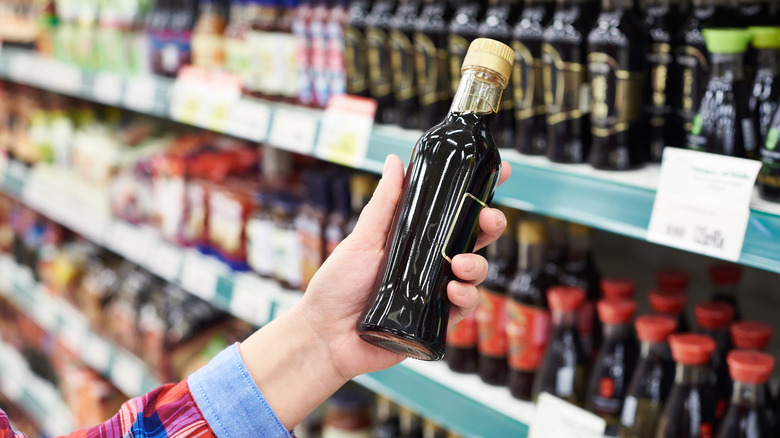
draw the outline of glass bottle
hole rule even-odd
[[[651,291],[649,294],[649,303],[652,311],[657,314],[666,315],[675,318],[678,322],[678,326],[677,331],[684,334],[690,330],[690,325],[686,316],[685,311],[688,300],[687,294],[679,290],[671,290],[669,291]]]
[[[267,243],[271,242],[274,234],[274,223],[271,211],[274,197],[273,193],[267,190],[260,190],[255,194],[254,201],[254,208],[252,216],[247,224],[246,231],[248,242],[248,262],[251,269],[260,276],[267,278],[272,278],[274,274],[274,256],[273,247]]]
[[[544,29],[544,42],[542,46],[543,66],[543,79],[548,135],[546,156],[553,162],[576,163],[584,162],[588,156],[591,140],[589,93],[587,74],[587,35],[593,27],[599,11],[599,2],[595,0],[556,0],[556,8],[551,24]]]
[[[416,56],[416,65],[420,108],[418,129],[427,129],[446,117],[450,100],[452,96],[451,87],[448,45],[449,26],[454,10],[450,3],[445,0],[424,0],[420,15],[416,22],[416,30],[414,36],[414,44]]]
[[[422,427],[422,438],[447,438],[448,435],[446,430],[445,430],[439,425],[435,423],[429,419],[424,419]]]
[[[250,0],[251,29],[247,37],[247,41],[250,48],[249,59],[249,73],[248,90],[250,95],[272,99],[275,98],[274,69],[275,48],[274,33],[276,29],[276,23],[281,14],[281,0]]]
[[[753,321],[738,321],[730,325],[730,332],[732,344],[735,348],[742,349],[751,349],[765,351],[769,345],[770,340],[773,333],[773,328],[769,325]]]
[[[660,438],[711,438],[714,433],[714,401],[711,387],[709,385],[709,377],[712,373],[710,366],[711,356],[715,349],[715,342],[707,336],[695,334],[675,334],[668,337],[673,357],[676,363],[676,369],[674,383],[663,409],[655,437]]]
[[[535,376],[532,394],[532,400],[536,400],[541,392],[547,392],[578,406],[582,406],[586,381],[586,369],[589,359],[582,347],[577,328],[577,319],[586,296],[584,291],[575,287],[556,286],[549,289],[547,295],[552,315],[553,332],[546,347],[539,373]]]
[[[369,398],[365,391],[349,388],[342,388],[329,398],[326,404],[326,412],[323,419],[321,438],[342,438],[346,436],[353,438],[371,438],[371,416]]]
[[[366,20],[370,10],[371,0],[352,0],[349,5],[347,23],[344,30],[345,40],[345,65],[347,80],[347,93],[352,95],[369,97],[367,73],[368,69],[367,50],[365,38]]]
[[[405,128],[417,128],[418,121],[419,97],[417,91],[417,86],[415,64],[415,53],[413,44],[414,26],[414,20],[419,14],[421,5],[419,0],[401,0],[391,21],[391,29],[389,33],[390,61],[392,72],[392,80],[395,105],[394,109],[396,113],[394,117],[395,123]]]
[[[740,320],[741,316],[740,307],[737,301],[737,290],[741,277],[742,269],[738,264],[719,263],[709,266],[708,273],[712,287],[711,299],[714,301],[720,301],[725,302],[733,306],[735,311],[734,319]]]
[[[759,173],[757,181],[760,196],[764,199],[775,202],[780,202],[780,150],[777,149],[780,144],[780,108],[775,113],[768,129],[766,138],[762,143],[759,150],[762,163],[762,168]]]
[[[654,438],[663,405],[672,387],[675,371],[668,343],[668,337],[677,329],[677,323],[675,319],[668,316],[656,315],[646,315],[638,317],[635,321],[635,326],[640,345],[640,357],[627,389],[622,409],[618,431],[618,438]]]
[[[553,14],[554,2],[550,0],[524,0],[522,14],[513,31],[512,47],[515,51],[515,60],[512,78],[514,95],[515,121],[515,137],[514,148],[521,153],[531,155],[543,155],[547,149],[547,138],[546,113],[544,95],[542,57],[542,46],[544,30],[549,24]]]
[[[758,131],[758,141],[759,147],[765,144],[772,118],[777,110],[780,99],[780,84],[778,84],[778,78],[780,74],[780,27],[748,27],[753,34],[752,45],[756,52],[756,72],[749,100],[749,109]]]
[[[484,7],[485,2],[478,0],[454,0],[455,10],[449,25],[448,48],[449,53],[450,85],[452,95],[456,93],[459,84],[460,72],[461,67],[470,43],[479,36],[479,28],[480,22],[485,12]]]
[[[690,273],[684,270],[673,268],[665,268],[656,272],[656,283],[660,291],[687,291],[690,281]]]
[[[421,418],[408,408],[404,407],[401,407],[399,413],[400,433],[398,438],[422,438],[422,423]]]
[[[236,75],[240,80],[244,89],[248,80],[249,70],[249,46],[247,42],[247,37],[251,28],[251,20],[249,4],[249,0],[240,0],[231,2],[229,21],[224,33],[225,55],[225,70],[229,73]]]
[[[507,310],[507,295],[510,282],[515,273],[517,256],[517,244],[514,212],[504,208],[502,209],[507,219],[507,227],[497,241],[487,247],[487,258],[489,266],[486,278],[478,288],[480,301],[475,313],[478,325],[479,338],[478,347],[478,373],[484,382],[495,385],[502,385],[506,383],[508,369],[507,356],[509,350],[507,334],[508,315]]]
[[[637,288],[636,283],[634,280],[628,278],[614,277],[607,277],[602,279],[600,283],[602,296],[607,299],[626,299],[633,300]]]
[[[293,27],[301,0],[282,0],[278,16],[275,22],[275,30],[272,35],[273,41],[273,92],[279,100],[288,103],[296,103],[298,96],[300,83],[294,78],[298,78],[299,70],[298,55],[298,42]],[[343,46],[343,41],[339,40],[335,43]]]
[[[388,33],[396,4],[394,0],[379,0],[374,3],[370,13],[366,18],[366,27],[365,36],[368,60],[368,83],[370,96],[377,101],[377,109],[375,117],[375,122],[388,124],[395,122],[394,100],[393,89],[390,46],[388,42]]]
[[[711,72],[697,113],[694,117],[687,138],[687,148],[696,150],[732,156],[752,158],[756,154],[757,144],[755,126],[748,110],[748,97],[743,70],[743,56],[752,35],[746,30],[734,29],[703,29],[703,33],[710,53]]]
[[[213,0],[200,0],[199,9],[199,15],[193,31],[192,40],[192,64],[197,67],[209,70],[218,70],[223,68],[225,59],[224,42],[223,37],[227,23],[223,8]]]
[[[376,401],[376,407],[375,418],[377,423],[373,429],[372,438],[397,438],[400,434],[400,428],[398,412],[398,406],[384,396],[378,395]]]
[[[296,41],[297,64],[298,68],[297,81],[297,103],[304,106],[314,106],[314,100],[312,54],[312,45],[311,24],[313,12],[313,0],[302,0],[296,9],[291,25],[291,29]],[[252,1],[265,1],[263,0],[249,0]],[[271,14],[264,13],[266,16]]]
[[[517,272],[509,284],[508,321],[506,329],[509,342],[509,365],[508,386],[512,395],[517,398],[530,401],[535,377],[543,359],[548,342],[550,327],[550,311],[547,299],[547,290],[557,283],[556,278],[544,270],[544,256],[545,248],[543,223],[539,221],[524,220],[519,223],[517,236],[518,240]]]
[[[737,0],[739,16],[734,27],[738,27],[745,28],[751,26],[773,26],[778,24],[771,11],[771,0]]]
[[[568,245],[567,234],[567,225],[564,221],[553,218],[545,218],[546,237],[545,266],[545,270],[548,274],[559,278],[564,271],[567,258]]]
[[[625,299],[603,299],[598,302],[597,307],[598,314],[603,324],[603,342],[592,368],[585,400],[585,408],[606,420],[607,424],[606,435],[614,436],[617,432],[624,398],[629,381],[634,371],[638,356],[637,346],[631,329],[631,325],[636,309],[636,301]]]
[[[479,339],[478,327],[475,312],[473,312],[455,325],[448,325],[447,334],[447,342],[445,348],[445,359],[450,369],[453,371],[461,373],[473,373],[477,371],[478,365],[478,337]]]
[[[716,349],[712,357],[712,371],[709,381],[715,391],[716,401],[715,417],[718,422],[725,413],[729,397],[731,384],[726,363],[726,356],[731,347],[729,327],[734,318],[734,309],[732,305],[722,302],[701,303],[695,306],[694,311],[699,331],[716,341]]]
[[[314,6],[312,10],[310,25],[311,47],[311,72],[313,84],[313,106],[320,108],[325,108],[330,97],[329,66],[329,32],[328,23],[330,19],[331,11],[331,0],[314,0]]]
[[[296,220],[301,248],[301,290],[305,290],[325,259],[325,230],[327,214],[330,209],[329,185],[325,175],[319,172],[311,171],[304,174],[305,196]]]
[[[325,240],[325,260],[329,257],[338,245],[343,241],[347,234],[347,225],[351,215],[351,203],[349,185],[349,178],[337,175],[331,175],[331,208],[328,214],[324,232]]]
[[[301,282],[301,251],[300,240],[296,230],[295,217],[301,203],[292,196],[281,194],[274,199],[272,207],[272,215],[274,222],[274,228],[271,243],[274,253],[274,277],[281,286],[286,289],[299,290]]]
[[[767,414],[769,405],[768,398],[766,391],[768,379],[774,367],[775,359],[768,354],[756,351],[739,350],[730,352],[727,358],[730,374],[734,381],[731,402],[727,413],[718,431],[717,438],[760,438],[777,436],[772,427],[772,423]]]
[[[649,45],[646,58],[649,72],[648,84],[645,89],[643,116],[649,123],[650,161],[660,162],[664,147],[674,143],[673,132],[671,125],[673,113],[673,93],[679,92],[673,81],[674,59],[674,54],[677,44],[675,32],[679,29],[680,8],[678,0],[647,0],[643,18],[643,24],[646,30]]]
[[[399,203],[394,216],[394,225],[388,236],[385,254],[375,286],[357,325],[358,334],[366,341],[396,352],[425,360],[437,360],[442,358],[449,307],[446,290],[448,284],[454,277],[450,263],[455,254],[472,251],[478,234],[478,214],[491,200],[498,182],[501,160],[492,137],[491,127],[502,92],[511,72],[513,53],[510,47],[493,40],[477,39],[472,44],[463,65],[461,85],[446,119],[426,132],[418,141],[411,158]]]
[[[568,224],[568,247],[565,271],[561,275],[559,281],[563,284],[574,286],[586,291],[587,295],[586,301],[583,305],[578,320],[578,327],[583,348],[587,355],[592,358],[600,345],[601,331],[601,323],[596,316],[595,304],[600,297],[599,285],[601,276],[593,262],[590,250],[590,238],[591,230],[587,227],[577,224]]]
[[[513,27],[517,20],[521,5],[521,0],[488,0],[488,6],[484,18],[479,26],[478,32],[480,36],[495,39],[508,45],[512,44]],[[510,81],[503,93],[494,128],[494,138],[499,148],[513,148],[515,141],[515,123],[514,114],[515,110],[514,95],[514,82]]]
[[[702,31],[703,27],[720,27],[725,26],[729,12],[725,5],[727,0],[692,0],[692,7],[680,30],[677,38],[680,43],[676,50],[675,59],[676,63],[679,67],[673,81],[681,92],[675,94],[674,106],[676,113],[673,129],[674,140],[671,145],[677,147],[684,147],[687,141],[686,136],[691,129],[694,116],[698,113],[710,72],[710,65],[709,56]]]

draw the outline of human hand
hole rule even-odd
[[[372,345],[360,339],[355,330],[356,321],[366,305],[378,274],[392,220],[402,189],[404,174],[402,162],[397,156],[391,154],[386,161],[382,178],[370,202],[363,210],[353,233],[340,244],[313,278],[300,305],[301,314],[311,330],[311,336],[326,346],[335,370],[347,380],[357,375],[387,368],[401,362],[405,357]],[[473,311],[479,302],[476,286],[484,280],[488,269],[487,261],[478,254],[460,254],[453,258],[453,273],[462,281],[452,281],[448,284],[447,291],[451,304],[449,323],[455,324]],[[486,208],[481,211],[479,219],[481,231],[475,250],[481,248],[497,239],[505,229],[507,220],[499,209]],[[511,173],[511,166],[505,162],[502,167],[499,184],[503,183]]]

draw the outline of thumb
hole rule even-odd
[[[362,240],[374,248],[382,249],[385,243],[402,189],[404,176],[403,165],[399,157],[395,155],[389,155],[385,162],[382,177],[371,199],[361,213],[351,237]]]

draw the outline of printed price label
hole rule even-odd
[[[153,77],[144,76],[132,78],[127,81],[124,97],[124,105],[129,109],[145,113],[151,112],[154,108],[157,89],[156,83]]]
[[[216,262],[208,259],[204,256],[194,251],[188,251],[185,256],[182,270],[181,279],[182,286],[191,293],[207,301],[211,301],[215,297],[219,273],[222,271]]]
[[[271,296],[265,288],[265,283],[251,275],[235,277],[230,305],[230,312],[234,315],[248,322],[258,325],[264,325],[269,321],[272,301]]]
[[[241,82],[238,76],[223,72],[210,71],[189,66],[182,69],[174,85],[170,105],[170,114],[173,119],[189,124],[204,127],[210,130],[224,132],[227,125],[228,116],[231,108],[239,103],[241,91]]]
[[[268,139],[268,143],[272,146],[302,154],[310,154],[313,149],[319,123],[318,119],[313,115],[285,109],[278,109],[274,114]]]
[[[154,252],[154,256],[150,258],[151,263],[146,264],[148,268],[157,275],[168,281],[173,281],[178,278],[182,265],[183,253],[181,249],[169,243],[162,241],[158,243]]]
[[[242,138],[257,142],[263,142],[267,139],[268,135],[271,113],[270,107],[266,104],[248,99],[241,99],[238,103],[231,108],[226,128],[226,133]]]
[[[606,425],[605,420],[583,409],[547,393],[540,393],[534,418],[530,425],[528,438],[568,437],[585,438],[603,438]]]
[[[731,261],[738,261],[741,252],[750,211],[749,205],[756,177],[762,165],[757,161],[674,148],[665,148],[663,156],[660,178],[647,235],[649,241]]]
[[[122,100],[122,78],[118,74],[102,72],[96,75],[94,80],[93,89],[93,96],[96,101],[112,105],[116,105]]]
[[[322,120],[322,127],[315,152],[317,156],[326,160],[352,167],[359,167],[364,161],[374,120],[377,104],[374,99],[344,95],[337,95],[330,99]]]
[[[143,378],[143,366],[137,359],[124,354],[121,354],[116,357],[111,370],[111,377],[116,386],[125,394],[131,396],[135,396],[141,394],[141,386]]]

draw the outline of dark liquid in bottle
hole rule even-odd
[[[667,345],[663,345],[653,345],[649,353],[640,359],[628,387],[622,410],[621,423],[617,435],[622,438],[654,438],[656,429],[663,405],[672,387],[675,370]]]
[[[544,98],[542,55],[542,46],[544,29],[549,23],[552,17],[554,4],[552,0],[527,0],[519,21],[514,28],[512,46],[515,52],[515,61],[511,80],[514,94],[515,122],[515,149],[524,154],[535,155],[543,155],[547,149],[547,137],[546,114]]]
[[[477,328],[477,324],[473,314],[468,317],[457,324],[453,326],[448,326],[447,343],[445,349],[445,359],[450,369],[456,372],[465,373],[472,373],[477,370],[478,356],[477,343],[478,339]]]
[[[425,129],[438,123],[447,115],[452,94],[451,88],[448,46],[449,25],[453,12],[448,2],[440,0],[428,0],[424,2],[420,16],[416,22],[416,31],[414,35],[414,44],[416,56],[416,66],[420,107],[418,129]]]
[[[647,131],[645,121],[641,116],[642,98],[645,82],[645,36],[629,0],[604,0],[604,7],[588,37],[588,65],[591,93],[591,130],[592,136],[589,163],[596,168],[612,170],[625,170],[637,167],[648,160]]]
[[[416,0],[407,0],[400,3],[392,20],[392,28],[389,39],[391,58],[392,78],[395,101],[395,114],[394,119],[396,123],[405,128],[417,128],[418,123],[419,97],[417,91],[417,87],[415,63],[415,52],[413,44],[414,22],[420,12],[420,3]]]
[[[543,57],[543,79],[547,117],[548,141],[547,157],[553,162],[576,163],[583,162],[588,155],[591,143],[590,124],[587,84],[587,35],[592,28],[599,11],[598,2],[587,0],[559,0],[551,24],[544,30]]]
[[[535,380],[533,397],[536,398],[540,392],[547,392],[576,405],[582,406],[585,388],[586,370],[589,360],[582,348],[576,328],[572,326],[557,326],[554,331],[538,375]]]
[[[726,359],[728,352],[731,348],[730,336],[727,328],[720,330],[702,330],[702,333],[708,335],[716,341],[717,348],[712,355],[711,369],[712,371],[707,382],[714,391],[715,400],[714,403],[714,411],[716,423],[725,415],[732,390],[732,381],[730,376]]]
[[[758,184],[759,192],[762,198],[772,201],[780,201],[780,111],[777,111],[767,132],[766,139],[761,143],[760,152],[762,167],[758,177]]]
[[[719,429],[717,438],[756,438],[773,437],[777,436],[777,432],[773,430],[771,419],[767,415],[767,411],[765,406],[758,406],[754,403],[743,402],[738,405],[730,405],[728,413]]]
[[[771,123],[780,102],[780,84],[778,80],[780,76],[780,49],[759,49],[756,54],[757,60],[757,68],[755,78],[749,99],[749,110],[756,126],[758,133],[759,149],[765,145]]]
[[[367,50],[365,38],[366,18],[370,11],[370,1],[366,0],[351,1],[348,11],[348,17],[344,32],[345,44],[345,65],[347,80],[347,92],[352,95],[369,97],[368,82],[368,69]]]
[[[649,123],[648,133],[650,156],[650,161],[661,162],[664,146],[676,143],[673,136],[672,123],[674,94],[679,93],[679,89],[673,81],[675,68],[674,54],[677,44],[674,33],[679,29],[680,10],[676,2],[668,0],[651,0],[648,4],[643,19],[643,24],[647,31],[647,37],[649,45],[647,52],[647,61],[649,69],[648,84],[645,89],[643,116]]]
[[[383,124],[395,123],[395,116],[390,47],[388,34],[395,6],[394,0],[379,0],[374,5],[366,21],[365,39],[367,48],[368,72],[368,81],[370,94],[377,102],[377,110],[375,116],[375,121]]]
[[[571,246],[565,268],[559,279],[560,283],[576,287],[585,291],[587,296],[586,301],[579,313],[578,328],[583,349],[589,358],[593,358],[601,343],[602,325],[600,320],[595,313],[595,304],[600,297],[599,287],[601,276],[594,264],[589,253],[575,252]]]
[[[656,438],[710,438],[714,436],[714,412],[715,408],[713,394],[707,385],[694,382],[680,382],[674,386],[664,407]]]
[[[450,261],[456,254],[472,251],[479,231],[478,216],[483,206],[491,201],[498,180],[501,160],[492,138],[493,113],[455,113],[449,114],[443,122],[426,132],[417,143],[404,180],[404,186],[389,235],[379,275],[369,302],[374,304],[359,318],[358,331],[361,337],[379,346],[422,359],[437,360],[443,356],[449,306],[446,289],[449,281],[455,280]]]

